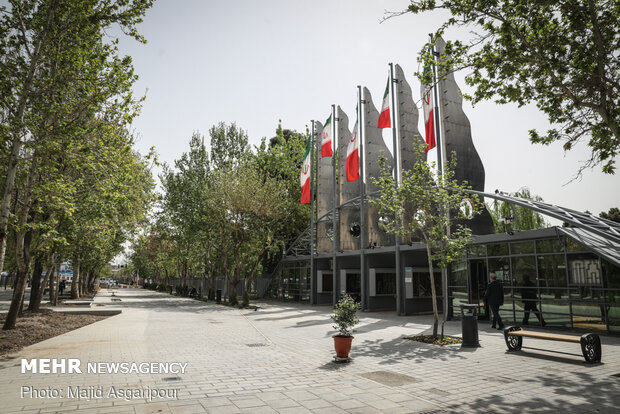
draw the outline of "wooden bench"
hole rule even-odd
[[[567,342],[580,343],[583,355],[586,362],[591,363],[601,362],[601,344],[599,335],[591,333],[587,333],[580,336],[567,335],[544,332],[526,331],[518,326],[511,326],[504,329],[504,336],[509,351],[519,351],[522,347],[523,337],[528,337],[546,340],[562,341]]]

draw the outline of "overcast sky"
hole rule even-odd
[[[370,88],[375,106],[380,107],[390,61],[403,67],[419,107],[419,83],[412,73],[418,70],[417,56],[429,33],[435,31],[445,16],[439,13],[417,16],[409,14],[379,23],[386,10],[403,10],[409,2],[400,0],[315,0],[311,1],[281,0],[157,0],[139,29],[149,42],[146,46],[127,39],[121,41],[122,52],[131,55],[140,78],[135,87],[136,93],[147,95],[141,116],[133,123],[140,151],[146,153],[151,146],[155,146],[162,160],[170,164],[188,149],[188,142],[194,130],[207,135],[209,127],[221,121],[234,122],[248,132],[251,144],[258,145],[262,137],[273,137],[279,118],[285,128],[304,131],[312,118],[323,122],[329,114],[331,104],[339,104],[349,116],[351,129],[355,121],[356,85]],[[466,102],[463,109],[471,121],[473,141],[485,166],[486,176],[485,191],[492,192],[496,189],[512,193],[525,185],[549,203],[597,214],[620,205],[620,174],[611,176],[600,173],[600,168],[586,171],[580,181],[571,181],[581,164],[590,155],[585,143],[565,155],[560,143],[546,147],[529,144],[527,131],[532,128],[544,129],[548,126],[545,116],[534,107],[519,108],[515,105],[500,105],[490,102],[473,106]],[[467,31],[447,32],[446,39],[467,38]],[[456,73],[456,80],[466,92],[465,73]],[[384,138],[390,143],[391,133],[385,129]],[[421,118],[418,130],[424,131]]]

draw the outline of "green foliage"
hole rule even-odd
[[[395,234],[405,241],[411,238],[423,241],[426,246],[428,258],[430,282],[433,300],[434,322],[433,336],[437,336],[438,317],[433,266],[435,262],[439,267],[444,268],[464,255],[466,246],[472,241],[471,230],[462,224],[480,212],[484,205],[477,196],[471,195],[464,190],[471,189],[466,182],[460,184],[454,177],[454,169],[457,155],[453,154],[451,163],[444,168],[443,174],[439,173],[436,182],[434,176],[435,164],[424,161],[424,142],[416,145],[417,160],[412,169],[402,171],[402,180],[397,187],[389,167],[384,164],[380,178],[370,178],[381,192],[381,197],[370,201],[378,208],[380,216],[394,218],[381,223],[384,230],[391,234]]]
[[[398,220],[385,220],[381,226],[390,234],[396,234],[403,239],[414,238],[422,241],[432,250],[431,258],[442,268],[464,255],[465,247],[472,239],[471,230],[460,223],[479,213],[483,207],[478,197],[471,195],[464,190],[472,188],[465,182],[461,184],[454,178],[453,168],[456,162],[456,156],[452,156],[452,165],[446,166],[443,176],[439,173],[436,182],[433,173],[436,164],[420,161],[415,163],[412,170],[404,170],[397,189],[389,167],[383,169],[380,178],[370,178],[381,191],[381,197],[370,202],[379,209],[379,214],[385,217],[398,217]],[[418,160],[424,160],[424,143],[416,146]]]
[[[550,227],[541,214],[525,207],[515,206],[512,208],[510,204],[505,202],[495,200],[487,205],[493,220],[496,233],[504,233],[512,231],[514,220],[516,220],[516,230],[530,230]],[[531,195],[530,191],[527,187],[523,187],[517,192],[510,194],[512,196],[535,201],[545,201],[539,196],[535,195]],[[509,223],[504,219],[509,219]]]
[[[452,27],[465,27],[476,36],[470,42],[448,41],[446,47],[447,56],[442,57],[440,72],[467,67],[466,83],[475,88],[473,95],[466,97],[474,103],[490,99],[500,103],[514,102],[521,106],[534,102],[555,127],[542,134],[535,130],[530,130],[530,142],[546,145],[559,141],[564,142],[564,148],[567,152],[583,139],[591,149],[591,157],[579,172],[590,166],[601,165],[602,172],[614,174],[615,160],[620,144],[620,63],[617,52],[620,41],[620,11],[616,3],[601,0],[536,2],[522,1],[482,1],[448,0],[442,1],[413,0],[407,10],[415,14],[420,14],[443,8],[453,15],[437,29],[436,38]],[[420,58],[427,63],[433,58],[426,47]]]
[[[338,330],[340,336],[351,336],[354,332],[353,327],[359,323],[359,318],[357,315],[357,311],[360,307],[350,295],[344,294],[340,299],[336,305],[334,312],[331,316],[331,318],[334,323],[333,328]]]
[[[601,212],[599,215],[601,218],[619,223],[620,223],[620,209],[616,207],[611,207],[608,212]]]

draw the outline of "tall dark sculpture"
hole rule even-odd
[[[320,218],[333,209],[333,196],[332,157],[322,158],[320,149],[317,153],[318,161],[318,170],[316,175],[317,185],[317,192],[316,196],[317,208],[317,218]],[[322,221],[317,223],[317,252],[322,253],[329,253],[333,251],[333,245],[328,233],[331,233],[332,223],[331,221]],[[318,141],[319,143],[323,129],[321,122],[315,121],[315,129]]]
[[[400,166],[401,170],[411,170],[417,161],[416,144],[425,142],[418,130],[418,120],[419,116],[417,107],[414,103],[411,87],[406,80],[404,72],[399,64],[395,64],[395,77],[397,81],[397,85],[398,125],[398,129],[400,152]],[[422,159],[426,161],[426,153]]]
[[[455,170],[455,177],[459,182],[467,181],[474,190],[484,191],[485,179],[484,167],[472,140],[470,123],[462,108],[463,99],[459,88],[452,72],[445,74],[440,74],[439,89],[441,110],[443,121],[443,136],[441,137],[445,142],[446,157],[449,163],[455,152],[457,164]],[[494,233],[493,220],[485,206],[481,214],[463,223],[473,230],[473,234],[489,234]],[[443,57],[445,45],[444,39],[438,39],[437,44],[438,53]]]
[[[364,160],[366,172],[366,192],[369,200],[373,194],[378,192],[377,186],[372,183],[370,177],[379,177],[381,172],[379,160],[382,157],[386,158],[386,163],[390,168],[393,164],[393,158],[382,137],[382,130],[377,127],[379,117],[379,113],[373,103],[371,94],[367,88],[363,88],[364,112]],[[368,230],[367,239],[370,246],[389,246],[394,245],[394,237],[381,230],[378,225],[379,221],[379,216],[377,208],[366,202],[366,223]]]
[[[338,181],[340,193],[340,204],[342,205],[353,198],[358,197],[360,192],[359,181],[347,181],[346,168],[347,148],[348,144],[352,137],[352,133],[348,130],[349,119],[345,112],[338,106],[336,114],[338,119],[337,128],[338,150]],[[339,208],[340,250],[358,250],[360,247],[360,215],[359,204],[350,204]]]

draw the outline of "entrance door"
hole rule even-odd
[[[488,284],[486,260],[482,259],[470,260],[471,280],[470,278],[471,286],[471,303],[480,304],[483,300],[485,291]],[[480,319],[488,319],[489,316],[488,307],[479,307],[478,312]]]
[[[346,278],[346,291],[357,303],[361,302],[361,277],[360,273],[347,273]]]

